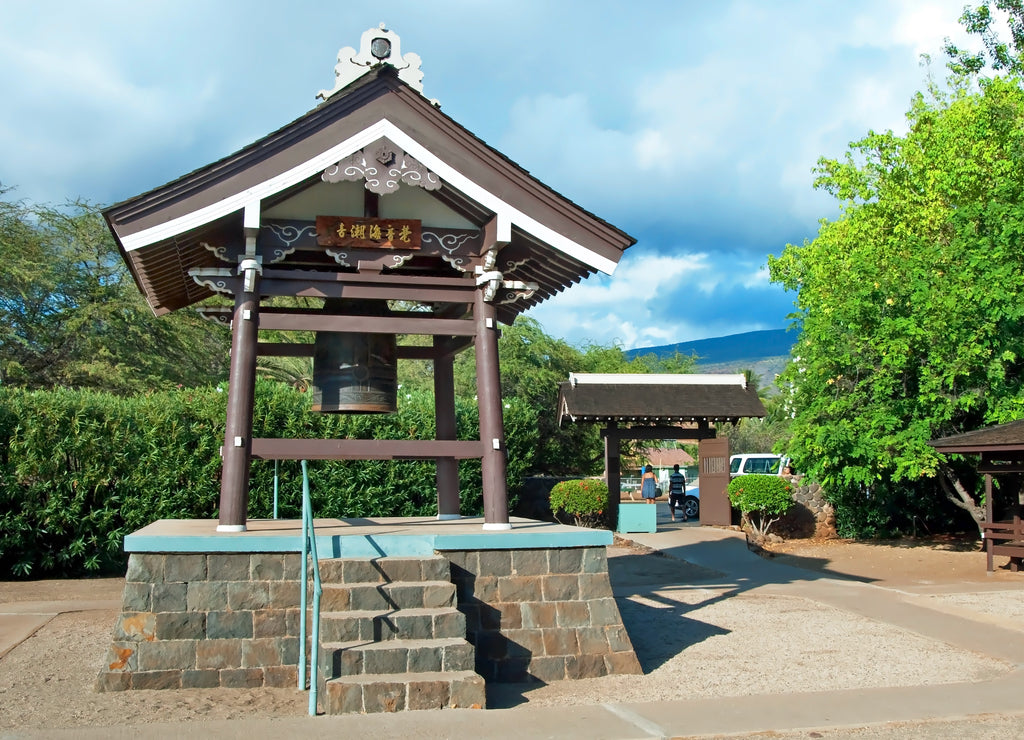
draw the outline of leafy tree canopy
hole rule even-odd
[[[153,315],[135,285],[97,208],[80,201],[61,208],[29,205],[9,199],[9,189],[0,189],[0,382],[11,386],[38,389],[65,387],[101,389],[119,393],[132,393],[173,386],[206,384],[226,377],[228,340],[224,330],[185,310],[159,319]]]
[[[982,79],[976,90],[962,82],[945,93],[918,94],[908,114],[909,134],[872,133],[852,144],[844,159],[820,159],[816,185],[839,199],[842,213],[835,221],[822,221],[817,238],[800,246],[788,245],[779,257],[768,260],[772,280],[798,292],[796,304],[803,331],[779,386],[789,383],[794,416],[788,450],[798,464],[838,493],[858,491],[878,503],[886,486],[919,483],[936,476],[942,459],[927,443],[930,439],[1024,416],[1024,299],[1024,104],[1018,77]]]

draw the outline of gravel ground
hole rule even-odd
[[[610,571],[621,613],[645,672],[643,676],[621,676],[545,685],[494,688],[488,699],[490,706],[595,704],[612,701],[641,701],[704,696],[739,696],[867,687],[907,686],[979,680],[999,675],[1011,667],[1001,661],[960,650],[900,629],[796,597],[762,594],[716,586],[715,573],[672,559],[623,547],[610,548]],[[117,612],[111,609],[60,614],[0,659],[0,736],[14,729],[63,728],[217,719],[303,716],[308,695],[289,689],[144,691],[95,694],[93,683],[109,644]],[[100,599],[120,596],[121,579],[0,585],[0,604],[50,599]],[[1009,583],[998,593],[916,597],[933,600],[936,607],[975,613],[980,621],[995,614],[1024,615],[1023,579]],[[984,566],[977,553],[955,553],[972,557],[982,572]],[[1004,718],[992,718],[992,728],[1003,727]],[[855,737],[896,737],[905,735],[863,734]],[[890,731],[867,727],[866,733]]]
[[[666,557],[609,552],[632,561],[625,570],[611,557],[609,566],[623,620],[644,670],[644,676],[614,676],[538,686],[495,687],[488,697],[489,705],[510,706],[523,701],[539,705],[567,705],[611,700],[626,702],[705,697],[792,693],[876,687],[916,686],[983,680],[1001,675],[1012,668],[1009,663],[959,649],[904,630],[802,598],[737,591],[727,588],[675,585],[694,581],[694,570],[701,580],[714,580],[714,573]],[[987,593],[985,604],[1014,613],[1024,607],[1024,589]],[[961,594],[968,606],[973,594]]]

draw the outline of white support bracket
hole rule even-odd
[[[246,257],[241,259],[238,269],[238,274],[244,274],[243,285],[243,293],[252,293],[255,288],[255,277],[257,274],[262,275],[262,260],[258,255],[251,257]]]

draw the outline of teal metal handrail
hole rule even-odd
[[[279,460],[274,459],[273,500],[273,519],[278,520],[279,481]]]
[[[306,617],[308,582],[310,568],[307,567],[307,557],[312,556],[313,588],[313,597],[311,651],[309,671],[309,699],[308,712],[311,717],[317,715],[318,680],[318,660],[320,636],[320,604],[322,588],[318,559],[316,539],[310,500],[307,460],[301,460],[303,478],[302,491],[302,540],[301,544],[302,586],[300,597],[300,632],[299,655],[298,689],[306,690],[307,663],[306,655],[307,621]]]

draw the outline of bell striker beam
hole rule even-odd
[[[455,440],[457,436],[454,383],[454,359],[452,354],[443,351],[441,337],[433,336],[433,343],[437,353],[434,360],[434,381],[436,436],[437,440]],[[460,508],[458,462],[455,458],[436,458],[436,472],[438,519],[443,520],[460,518]]]
[[[505,444],[499,366],[497,313],[494,305],[485,300],[485,287],[478,286],[474,302],[474,317],[476,325],[475,347],[480,431],[483,450],[481,464],[485,530],[506,530],[511,528],[509,521],[506,483],[507,451]]]
[[[228,396],[223,454],[219,521],[217,532],[238,532],[246,530],[251,451],[259,319],[259,301],[260,265],[254,254],[257,229],[246,228],[246,256],[240,260],[239,271],[243,276],[240,291],[236,294],[233,314]]]

